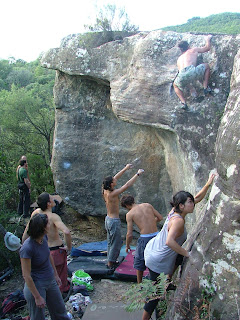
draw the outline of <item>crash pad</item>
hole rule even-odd
[[[126,257],[128,253],[126,251],[126,245],[124,245],[121,247],[120,254],[118,255],[125,257]],[[131,244],[130,248],[131,246],[131,250],[135,250],[136,248],[136,246],[132,246]]]
[[[70,275],[75,271],[81,269],[85,270],[84,271],[92,276],[100,275],[104,276],[111,275],[113,274],[114,270],[108,268],[107,265],[107,257],[99,256],[79,256],[71,261],[68,265],[68,274]],[[119,262],[123,261],[124,257],[119,257]]]
[[[131,250],[124,259],[122,263],[115,269],[114,274],[118,280],[119,279],[132,281],[136,281],[137,277],[136,275],[136,271],[133,266],[135,250]],[[148,269],[147,268],[144,272],[143,276],[147,276],[149,272],[148,273]]]
[[[129,312],[125,311],[125,309],[126,305],[121,302],[109,302],[105,304],[90,304],[88,305],[84,314],[82,320],[98,320],[102,319],[107,320],[122,320],[126,319],[131,320],[141,319],[142,317],[143,310],[139,310],[134,312]]]
[[[80,256],[106,256],[107,254],[107,240],[103,240],[105,241],[93,242],[85,243],[76,248],[73,247],[71,251],[71,256],[77,257]],[[125,257],[127,256],[126,249],[126,245],[121,246],[121,250],[119,256]],[[131,250],[135,250],[136,248],[135,246],[131,246]]]
[[[80,256],[106,256],[107,254],[107,240],[103,240],[105,241],[93,242],[85,243],[76,248],[73,247],[71,251],[71,256],[77,257]]]

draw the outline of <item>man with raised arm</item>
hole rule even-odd
[[[201,47],[196,47],[190,48],[187,41],[181,41],[178,45],[182,53],[180,57],[178,58],[177,63],[178,68],[179,72],[173,84],[175,92],[181,101],[184,110],[188,108],[186,101],[183,95],[183,91],[185,87],[192,83],[192,81],[197,81],[195,80],[203,81],[204,94],[206,95],[212,91],[208,86],[208,82],[210,74],[210,69],[208,63],[203,63],[196,66],[197,62],[197,58],[199,53],[204,53],[210,50],[211,46],[210,42],[212,37],[210,34],[206,38],[205,46]]]
[[[103,197],[105,201],[107,210],[107,215],[105,219],[105,227],[107,232],[108,250],[107,248],[108,267],[113,269],[116,264],[117,259],[119,255],[122,244],[121,233],[121,222],[119,216],[119,195],[133,185],[137,179],[144,171],[143,169],[139,169],[137,173],[125,184],[121,187],[117,189],[113,189],[117,186],[117,180],[128,170],[133,167],[131,164],[127,164],[123,169],[114,176],[109,176],[104,179],[103,184]]]
[[[133,226],[134,222],[140,230],[140,236],[138,240],[134,258],[134,267],[137,271],[137,282],[140,283],[142,282],[143,273],[146,268],[144,258],[144,250],[149,240],[150,240],[158,234],[157,223],[163,219],[162,215],[149,203],[136,204],[133,196],[129,195],[123,195],[121,199],[121,206],[129,210],[126,216],[127,225],[126,246],[126,252],[130,251],[130,244],[132,240]]]
[[[35,210],[32,214],[33,217],[36,214],[42,213],[47,214],[50,225],[49,231],[47,235],[48,239],[48,244],[50,251],[51,256],[53,257],[54,263],[61,281],[60,292],[68,292],[70,285],[67,279],[68,274],[67,269],[67,252],[70,252],[72,247],[70,230],[66,226],[58,214],[52,212],[52,209],[56,204],[52,195],[45,192],[38,197],[37,202],[39,208]],[[29,226],[27,225],[23,234],[22,241],[23,243],[28,237],[27,231]],[[59,231],[63,232],[66,245],[64,245],[59,235]]]
[[[170,282],[173,274],[176,270],[178,266],[182,264],[183,257],[190,258],[191,253],[182,247],[187,238],[187,232],[185,224],[185,219],[187,215],[193,213],[196,204],[200,202],[206,195],[209,188],[213,182],[215,176],[217,176],[217,172],[215,172],[210,174],[209,178],[203,188],[194,196],[190,193],[186,191],[178,191],[173,197],[171,202],[172,209],[169,213],[161,230],[156,237],[155,237],[148,242],[144,251],[144,255],[145,263],[149,270],[150,276],[150,280],[155,282],[156,285],[159,280],[159,274],[164,273],[167,277],[167,285]],[[159,298],[152,300],[148,300],[145,304],[142,320],[150,320],[153,312],[157,305],[159,300]],[[167,289],[169,289],[169,285]]]

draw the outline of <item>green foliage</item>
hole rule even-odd
[[[7,156],[2,152],[4,151],[0,149],[0,195],[1,193],[0,202],[0,223],[8,222],[8,218],[9,212],[14,211],[12,210],[16,209],[17,203],[16,198],[17,200],[18,193],[17,195],[16,180],[16,168],[13,168],[13,164],[8,160]],[[2,216],[3,211],[4,215]]]
[[[204,288],[203,288],[201,293],[202,299],[202,304],[200,308],[199,307],[200,315],[200,319],[209,319],[210,315],[210,305],[213,300],[214,295],[216,294],[216,290],[215,286],[212,281],[212,277],[210,276],[208,276],[206,280],[207,280],[206,283],[207,283]]]
[[[7,80],[8,75],[10,74],[13,68],[13,67],[9,62],[8,60],[0,60],[0,90],[6,89],[7,90],[9,86]]]
[[[192,22],[200,19],[200,17],[194,17],[190,19],[188,19],[188,23],[191,23]]]
[[[28,70],[21,68],[14,68],[8,75],[6,80],[10,88],[11,87],[13,83],[15,86],[19,88],[24,87],[33,82],[34,80],[34,76],[32,72]]]
[[[5,246],[4,242],[2,240],[0,243],[0,272],[9,267],[9,261],[13,267],[14,265],[14,272],[19,272],[20,266],[20,262],[19,255],[18,251],[9,251]]]
[[[118,7],[109,4],[98,10],[96,17],[95,23],[92,25],[86,25],[84,26],[87,31],[91,31],[86,33],[81,36],[80,45],[83,48],[91,49],[92,48],[97,47],[105,43],[116,40],[120,40],[127,36],[129,36],[137,33],[139,29],[136,25],[131,24],[128,16],[124,8]]]
[[[190,32],[207,33],[238,34],[239,34],[240,30],[240,13],[220,13],[222,14],[211,15],[205,18],[195,17],[189,19],[187,23],[182,25],[172,26],[167,27],[162,29],[165,30],[179,32]]]
[[[203,289],[202,290],[202,296],[203,300],[207,300],[212,301],[213,296],[216,294],[216,287],[214,283],[213,282],[212,276],[207,276],[206,281],[206,283]]]
[[[162,299],[160,303],[165,305],[166,297],[166,275],[163,274],[165,273],[161,273],[158,277],[157,279],[157,283],[147,279],[143,279],[142,283],[138,284],[134,284],[125,294],[124,296],[124,300],[125,300],[129,303],[126,308],[126,311],[131,312],[143,309],[145,302],[159,298]]]
[[[84,26],[86,30],[95,32],[122,31],[132,32],[136,32],[139,30],[138,27],[130,23],[129,17],[125,11],[125,8],[117,7],[115,6],[117,5],[113,5],[107,4],[109,5],[104,6],[97,12],[95,24],[93,25],[86,25]]]
[[[0,191],[2,196],[0,198],[0,217],[5,217],[12,214],[17,211],[18,195],[16,173],[19,159],[22,155],[26,155],[28,159],[30,179],[32,184],[31,195],[31,200],[34,201],[41,192],[46,191],[50,193],[54,193],[54,188],[53,179],[50,167],[55,114],[53,96],[53,88],[55,75],[54,71],[42,68],[39,60],[30,63],[12,58],[9,61],[5,60],[0,60],[0,104],[1,108],[0,127]]]
[[[21,145],[24,146],[24,153],[29,153],[36,154],[44,158],[47,166],[49,165],[51,160],[51,153],[52,137],[54,126],[54,112],[53,97],[49,95],[49,93],[44,86],[37,84],[29,90],[26,88],[18,88],[13,85],[10,91],[0,91],[0,103],[2,106],[2,115],[0,123],[5,138],[3,142],[8,149],[19,148]]]
[[[8,160],[7,156],[3,154],[2,150],[0,148],[0,195],[1,193],[0,202],[0,223],[6,230],[10,232],[15,233],[16,229],[15,225],[9,223],[10,220],[14,215],[16,211],[18,195],[16,185],[16,168],[14,168],[12,163]],[[10,252],[5,246],[1,235],[0,248],[0,252],[2,253],[0,256],[0,271],[9,266],[7,260],[10,259],[12,263],[15,267],[19,266],[19,256],[17,252]],[[19,236],[18,234],[15,235]]]
[[[160,320],[164,320],[165,318],[165,314],[167,310],[167,302],[169,293],[166,294],[166,299],[162,300],[160,300],[158,304],[156,309],[157,311],[157,319]]]
[[[50,166],[46,166],[45,160],[42,158],[36,155],[31,155],[31,153],[28,157],[28,162],[30,178],[32,187],[31,192],[31,200],[34,201],[36,200],[40,193],[45,192],[43,191],[50,193],[50,194],[55,192],[55,190],[53,182],[53,178]]]
[[[186,308],[193,316],[193,318],[191,319],[198,320],[202,319],[204,320],[208,320],[212,319],[211,312],[211,303],[213,300],[213,298],[216,293],[216,288],[214,284],[211,276],[209,276],[205,279],[204,283],[204,287],[202,288],[201,297],[199,300],[198,298],[192,310],[190,310]]]

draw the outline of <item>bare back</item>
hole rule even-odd
[[[35,210],[32,215],[39,213],[43,213],[47,215],[48,216],[49,224],[49,230],[47,234],[48,238],[48,246],[51,247],[59,246],[63,244],[63,242],[60,237],[58,229],[56,225],[61,219],[57,214],[50,212],[52,211],[46,211],[48,210],[43,211],[39,208]]]
[[[111,218],[119,218],[119,200],[118,193],[116,196],[116,194],[114,195],[113,191],[105,190],[103,195],[106,205],[107,211],[107,215]]]
[[[198,54],[198,48],[192,48],[194,49],[189,49],[180,56],[177,61],[177,65],[179,70],[180,71],[185,68],[191,65],[196,66]]]
[[[178,59],[177,64],[179,71],[191,65],[196,66],[197,62],[197,57],[199,53],[204,53],[210,50],[211,46],[211,43],[210,43],[212,36],[210,35],[208,35],[206,39],[206,42],[204,46],[202,47],[198,47],[190,48],[181,55]]]
[[[137,225],[140,230],[141,235],[142,234],[148,234],[153,233],[158,231],[157,226],[157,221],[158,221],[162,220],[162,216],[153,208],[153,206],[148,203],[143,203],[141,204],[136,204],[127,214],[127,221],[131,220]]]

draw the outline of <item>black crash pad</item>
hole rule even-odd
[[[101,256],[80,256],[80,257],[73,259],[68,265],[68,273],[71,274],[75,271],[81,269],[82,269],[87,273],[90,275],[109,275],[113,274],[114,270],[109,269],[107,266],[107,257]],[[118,258],[119,262],[123,261],[124,257],[120,257]]]

